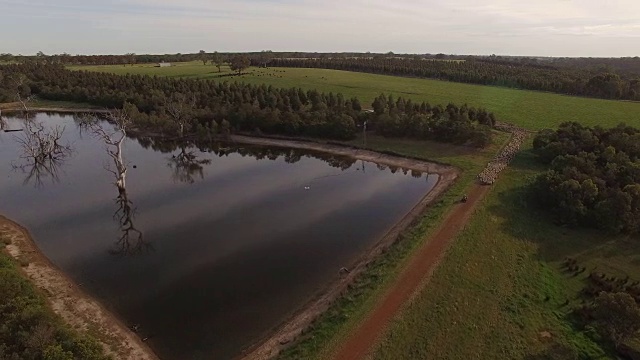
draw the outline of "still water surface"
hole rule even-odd
[[[284,320],[310,297],[337,277],[339,269],[355,260],[423,197],[436,183],[437,175],[394,172],[374,164],[331,155],[289,149],[217,144],[214,149],[201,151],[194,147],[150,146],[150,140],[124,139],[123,154],[127,168],[125,187],[115,186],[114,166],[105,149],[105,144],[77,126],[74,117],[39,113],[34,119],[50,130],[52,126],[64,127],[63,142],[73,149],[55,166],[55,177],[46,171],[30,177],[31,169],[18,140],[25,137],[25,132],[0,133],[0,212],[29,228],[37,244],[47,257],[128,324],[139,324],[140,333],[162,359],[229,359]],[[25,120],[5,117],[7,128],[22,128]]]

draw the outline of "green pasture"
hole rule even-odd
[[[640,127],[640,102],[617,101],[569,96],[557,94],[425,79],[408,78],[324,69],[279,68],[249,68],[246,75],[220,78],[221,74],[229,74],[230,70],[225,65],[219,74],[216,67],[210,64],[204,65],[200,62],[188,62],[164,68],[155,67],[151,64],[140,65],[86,66],[75,66],[70,69],[108,72],[118,74],[138,74],[174,77],[211,79],[223,81],[240,81],[255,84],[267,84],[279,87],[300,87],[304,89],[316,89],[327,92],[339,92],[349,97],[357,96],[365,106],[369,106],[373,99],[381,93],[410,98],[415,101],[427,101],[431,104],[464,103],[478,107],[484,107],[496,114],[500,120],[517,124],[532,130],[555,127],[564,121],[577,121],[590,126],[601,125],[607,127],[614,126],[621,122]]]
[[[428,286],[392,325],[376,353],[375,359],[542,359],[541,353],[548,350],[551,342],[572,348],[585,359],[608,359],[612,357],[570,320],[570,313],[573,307],[581,303],[580,291],[586,283],[589,272],[596,271],[621,278],[628,276],[633,280],[640,280],[640,239],[614,236],[596,230],[567,228],[554,225],[551,218],[531,207],[523,189],[529,178],[543,170],[535,162],[529,148],[519,154],[481,204],[435,273]],[[574,258],[587,269],[583,274],[575,275],[565,270],[562,264],[566,256]]]

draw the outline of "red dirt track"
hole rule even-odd
[[[336,360],[350,360],[365,359],[374,351],[377,344],[381,339],[392,320],[411,299],[427,282],[437,265],[456,236],[467,222],[477,204],[487,193],[490,187],[481,185],[474,185],[468,196],[468,202],[457,204],[449,213],[436,231],[414,254],[395,282],[380,299],[378,303],[362,322],[344,340],[332,358]]]

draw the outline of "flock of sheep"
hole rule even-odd
[[[502,123],[496,123],[495,128],[499,130],[510,132],[512,136],[509,142],[484,169],[478,176],[480,182],[485,185],[490,185],[495,182],[500,172],[506,168],[509,163],[515,156],[526,137],[527,132],[523,129],[510,124]]]

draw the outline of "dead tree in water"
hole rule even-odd
[[[33,98],[30,87],[27,84],[27,76],[21,73],[18,73],[10,77],[10,83],[12,86],[11,90],[14,94],[15,99],[21,104],[22,108],[25,112],[29,111],[27,105]]]
[[[106,151],[113,163],[113,167],[108,165],[104,168],[115,176],[115,184],[118,190],[118,196],[115,200],[117,209],[113,217],[118,223],[121,234],[115,243],[115,247],[109,252],[121,255],[137,254],[153,249],[150,243],[144,241],[142,232],[134,226],[135,209],[132,202],[128,197],[126,189],[126,179],[127,167],[123,155],[122,147],[126,138],[127,130],[131,123],[130,117],[125,110],[112,110],[106,114],[106,118],[109,123],[113,125],[114,130],[107,130],[105,126],[99,120],[96,116],[86,116],[81,122],[82,127],[89,130],[96,137],[104,142]]]
[[[188,98],[184,95],[180,93],[175,93],[169,101],[165,102],[165,109],[177,125],[179,130],[179,138],[185,137],[184,136],[185,127],[189,127],[193,121],[192,114],[194,107],[195,109],[196,100],[195,96]]]
[[[41,186],[44,178],[50,177],[54,183],[59,180],[58,169],[73,152],[71,145],[62,143],[62,139],[65,128],[57,125],[49,128],[45,127],[42,123],[33,121],[25,121],[23,132],[18,136],[14,137],[22,149],[21,161],[12,164],[13,170],[21,170],[26,173],[25,184],[33,180],[36,186]]]
[[[131,123],[129,115],[123,110],[116,109],[106,113],[106,120],[114,126],[114,130],[106,130],[99,120],[97,116],[93,115],[85,116],[81,122],[81,126],[88,129],[99,139],[105,143],[107,153],[112,160],[115,166],[115,170],[108,165],[104,168],[115,175],[117,188],[123,188],[126,186],[125,182],[127,169],[122,154],[122,145],[126,137],[126,132]]]

